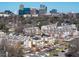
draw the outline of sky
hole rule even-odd
[[[52,9],[57,9],[58,12],[79,12],[79,2],[42,2],[42,4],[46,5],[48,10],[48,12]],[[24,4],[25,9],[26,8],[30,7],[28,8],[35,8],[39,9],[40,7],[41,2],[0,2],[0,12],[2,12],[6,10],[9,10],[15,13],[18,13],[19,7],[20,4]]]

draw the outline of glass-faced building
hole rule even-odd
[[[42,4],[40,5],[39,14],[46,14],[47,12],[47,6],[46,6]]]

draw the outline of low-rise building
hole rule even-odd
[[[37,27],[31,27],[29,28],[24,28],[23,32],[24,31],[27,35],[37,34],[40,34],[40,29]]]
[[[31,17],[31,14],[25,14],[22,16],[27,17]]]
[[[1,16],[5,17],[9,17],[10,15],[3,12],[0,12],[0,17],[3,17]]]

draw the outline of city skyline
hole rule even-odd
[[[78,9],[79,3],[79,2],[43,2],[41,3],[47,6],[48,13],[51,9],[57,9],[58,12],[79,12],[79,7]],[[27,7],[31,8],[35,8],[39,9],[40,7],[41,2],[0,2],[0,12],[2,12],[6,10],[9,10],[17,14],[19,9],[19,5],[23,4],[25,8],[29,8]]]

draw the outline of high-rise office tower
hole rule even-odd
[[[20,10],[23,10],[24,9],[24,5],[22,3],[19,7]]]
[[[57,13],[57,9],[53,9],[49,12],[52,13]]]
[[[19,8],[19,15],[30,14],[30,8],[25,8],[24,5],[21,4]]]
[[[46,6],[42,4],[40,5],[39,14],[46,14],[47,12],[47,6]]]
[[[31,8],[31,14],[39,14],[39,11],[35,8]]]

